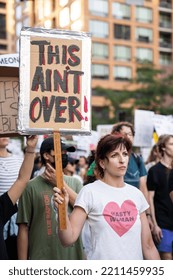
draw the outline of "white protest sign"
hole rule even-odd
[[[154,116],[154,127],[158,136],[165,134],[173,134],[173,119],[172,115],[168,115],[168,116],[156,114]]]
[[[134,142],[134,146],[141,147],[148,147],[152,146],[152,137],[154,129],[154,112],[150,111],[142,110],[135,110],[134,122],[135,134]]]
[[[79,135],[73,135],[73,140],[77,142],[77,150],[80,151],[81,149],[81,151],[80,155],[84,155],[85,152],[85,156],[89,156],[91,148],[91,147],[95,147],[96,148],[99,138],[98,132],[93,130],[91,130],[91,134],[89,135],[83,135],[77,136]],[[78,156],[79,156],[79,152],[78,151]]]
[[[19,54],[15,53],[16,54],[8,54],[0,55],[0,66],[20,67],[19,66]]]
[[[107,134],[111,133],[111,132],[113,125],[109,125],[108,124],[104,125],[97,125],[97,129],[96,127],[99,137],[100,138]]]

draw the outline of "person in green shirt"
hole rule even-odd
[[[19,208],[17,218],[17,222],[19,226],[18,241],[18,256],[20,260],[78,260],[83,259],[83,246],[80,238],[70,247],[66,248],[62,246],[58,238],[57,209],[54,208],[53,199],[53,188],[56,184],[56,180],[54,146],[53,138],[49,137],[44,140],[40,148],[40,154],[44,168],[43,173],[33,179],[28,183],[25,191],[19,201]],[[64,175],[64,184],[67,188],[70,197],[68,210],[69,214],[72,211],[74,202],[77,194],[83,186],[76,178]],[[61,143],[62,161],[63,169],[68,161],[68,157],[67,152],[74,152],[75,150],[74,146],[69,146],[62,142]]]

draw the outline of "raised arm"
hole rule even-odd
[[[9,190],[8,193],[9,196],[14,205],[15,204],[21,195],[24,190],[26,186],[26,184],[29,180],[32,172],[34,162],[35,152],[35,148],[38,140],[38,136],[34,135],[36,136],[31,136],[27,137],[27,144],[26,151],[25,153],[23,162],[21,167],[19,171],[19,174],[17,179]]]

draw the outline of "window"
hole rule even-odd
[[[107,120],[109,119],[109,107],[105,105],[104,107],[99,107],[101,106],[95,107],[97,106],[92,106],[92,114],[96,119]]]
[[[2,14],[0,14],[0,39],[6,39],[6,15]]]
[[[107,59],[109,55],[108,54],[109,50],[108,52],[108,45],[106,44],[99,43],[93,42],[92,47],[92,54],[93,58],[106,59]]]
[[[163,28],[170,28],[172,27],[172,23],[171,14],[166,13],[162,13],[162,11],[159,16],[160,16],[159,22],[159,26]]]
[[[130,40],[130,26],[124,25],[114,24],[114,38],[118,39],[129,40]]]
[[[160,65],[166,65],[164,66],[169,65],[172,63],[172,55],[169,53],[160,52],[160,60],[159,58]]]
[[[131,48],[126,46],[118,45],[113,47],[114,58],[115,60],[124,61],[130,61],[131,59]]]
[[[114,78],[115,80],[126,81],[130,80],[132,76],[132,72],[130,67],[120,66],[114,66],[113,70],[114,76]]]
[[[92,78],[99,79],[104,79],[104,80],[109,78],[109,69],[108,65],[98,64],[93,64],[92,67]]]
[[[89,0],[89,10],[92,15],[100,16],[104,16],[103,17],[108,15],[108,0],[98,0],[92,1],[94,0]]]
[[[112,3],[112,14],[115,18],[122,19],[130,19],[131,15],[131,13],[130,6],[125,4],[117,3]]]
[[[0,44],[0,50],[6,50],[7,49],[7,45]]]
[[[66,3],[67,5],[69,1],[67,0],[59,0],[59,5],[62,7],[66,5]]]
[[[143,5],[144,4],[144,0],[126,0],[126,3],[130,5]]]
[[[69,25],[70,21],[70,17],[69,8],[67,7],[65,8],[64,8],[60,11],[59,18],[59,24],[61,28]]]
[[[0,8],[5,9],[6,7],[6,3],[0,2]]]
[[[172,5],[171,0],[160,0],[160,7],[171,9],[172,7]]]
[[[136,40],[140,42],[148,43],[152,42],[153,38],[153,31],[150,29],[138,27],[136,29]]]
[[[99,21],[95,20],[91,20],[89,23],[89,30],[93,37],[103,38],[107,38],[109,33],[108,30],[108,23],[106,22]]]
[[[81,2],[78,0],[74,1],[71,5],[70,10],[70,16],[72,21],[75,21],[80,18],[81,14]]]
[[[153,60],[153,53],[152,49],[144,48],[137,48],[136,51],[136,58],[138,62],[144,62],[144,61],[148,62],[152,62]]]
[[[171,33],[164,32],[160,32],[159,35],[159,46],[162,48],[167,48],[171,49],[172,47],[172,37]]]
[[[148,8],[140,7],[136,7],[136,21],[141,22],[147,23],[151,23],[152,21],[152,9]]]

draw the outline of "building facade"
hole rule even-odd
[[[0,53],[5,53],[19,50],[18,40],[22,26],[34,26],[39,27],[64,29],[90,32],[92,37],[92,89],[98,87],[120,91],[127,87],[130,91],[135,88],[135,84],[128,82],[136,76],[136,69],[141,62],[149,62],[158,67],[171,67],[173,59],[172,55],[173,47],[173,38],[172,34],[173,18],[173,0],[167,0],[89,0],[22,0],[5,0],[0,2],[0,13],[1,21],[0,46],[6,46],[6,50],[0,47]],[[97,97],[93,95],[92,102],[94,106],[109,106],[103,97]]]

